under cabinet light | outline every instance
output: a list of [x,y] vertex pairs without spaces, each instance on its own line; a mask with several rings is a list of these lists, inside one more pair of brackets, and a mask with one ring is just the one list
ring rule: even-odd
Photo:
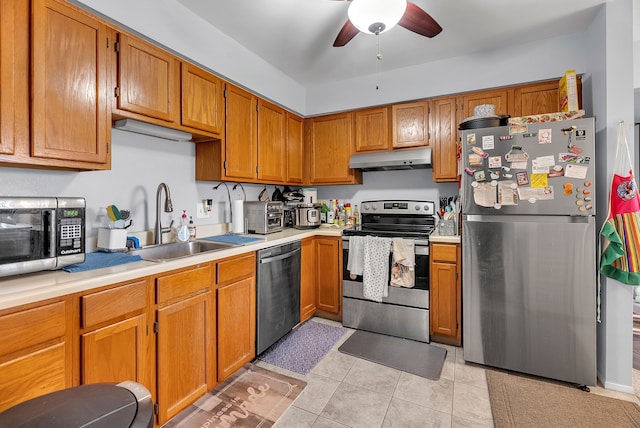
[[192,134],[182,131],[172,129],[157,125],[130,119],[123,119],[115,122],[114,127],[117,129],[156,137],[176,141],[190,141],[192,138]]

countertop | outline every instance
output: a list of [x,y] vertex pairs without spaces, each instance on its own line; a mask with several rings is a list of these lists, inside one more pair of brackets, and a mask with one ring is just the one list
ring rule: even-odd
[[246,235],[258,238],[264,238],[264,240],[219,251],[199,254],[164,262],[139,261],[122,265],[81,272],[71,273],[62,270],[52,271],[47,271],[4,278],[0,278],[0,310],[40,301],[65,295],[85,291],[104,286],[195,265],[261,249],[290,242],[312,236],[341,236],[341,229],[319,228],[309,230],[285,229],[281,232],[264,235]]
[[459,244],[461,241],[461,236],[459,235],[447,236],[440,236],[438,233],[437,229],[430,235],[429,236],[429,240],[430,242],[439,243],[448,243]]

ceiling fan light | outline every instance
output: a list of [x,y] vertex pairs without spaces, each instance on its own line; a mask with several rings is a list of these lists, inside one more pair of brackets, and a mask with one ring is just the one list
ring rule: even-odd
[[[397,24],[404,14],[407,4],[406,0],[353,0],[349,6],[348,11],[348,15],[349,19],[356,28],[362,32],[371,34],[375,34],[378,27],[381,33],[387,31]],[[379,26],[372,24],[382,24]]]

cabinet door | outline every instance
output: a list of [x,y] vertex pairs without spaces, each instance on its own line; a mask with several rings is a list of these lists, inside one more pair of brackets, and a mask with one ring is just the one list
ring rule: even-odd
[[223,83],[221,79],[189,63],[181,62],[181,101],[182,105],[181,118],[182,125],[215,134],[222,134],[224,126],[224,110]]
[[314,238],[306,238],[301,241],[301,250],[300,305],[300,321],[302,322],[312,317],[315,312],[316,306],[316,266],[314,242]]
[[461,342],[461,288],[458,264],[460,257],[460,245],[433,243],[430,248],[431,252],[430,261],[430,332],[432,340],[458,346]]
[[458,123],[468,117],[473,116],[475,107],[484,104],[494,104],[496,107],[496,115],[513,115],[513,88],[506,88],[504,89],[498,89],[481,91],[464,94],[460,97],[462,98],[460,116],[458,119]]
[[358,110],[354,113],[355,121],[355,152],[381,151],[385,151],[390,149],[389,129],[389,111],[388,107],[377,108]]
[[13,155],[16,151],[16,145],[28,146],[29,142],[28,106],[29,64],[29,3],[21,0],[0,1],[0,79],[1,83],[0,98],[0,154]]
[[117,108],[171,123],[176,122],[179,112],[178,94],[179,88],[179,61],[171,54],[153,45],[135,37],[120,32],[118,37],[119,43],[118,66],[118,79],[119,95],[117,99]]
[[263,182],[273,182],[280,183],[284,182],[286,174],[286,114],[283,108],[259,99],[258,103],[257,134],[258,142],[257,146],[258,150],[258,163],[257,178]]
[[32,398],[72,386],[72,370],[73,366],[70,335],[70,314],[65,300],[0,316],[0,330],[3,336],[0,346],[0,412]]
[[255,278],[249,278],[217,289],[218,353],[218,382],[222,381],[255,357],[256,303]]
[[112,382],[117,383],[127,380],[132,380],[140,383],[148,388],[152,386],[148,368],[148,335],[146,315],[142,314],[107,326],[85,334],[81,335],[82,363],[81,383],[86,384],[104,382]]
[[81,161],[102,164],[107,163],[110,126],[107,93],[107,30],[105,25],[88,15],[55,0],[33,0],[32,21],[32,156],[46,158]]
[[349,162],[353,149],[353,113],[343,113],[339,114],[312,118],[309,123],[310,128],[310,160],[311,184],[352,184],[361,180],[361,173],[359,178],[354,177],[354,171],[349,168]]
[[211,292],[206,292],[165,307],[158,310],[157,358],[158,374],[157,383],[158,387],[159,425],[163,424],[206,392],[212,385],[209,381],[215,366],[215,328],[212,321],[213,308]]
[[458,136],[456,114],[456,97],[446,97],[444,98],[438,98],[431,101],[431,131],[430,135],[431,139],[433,174],[433,182],[441,182],[456,181],[458,176],[457,169]]
[[429,137],[428,118],[429,112],[428,101],[422,101],[392,105],[392,144],[393,148],[400,148],[422,146],[429,146]]
[[519,86],[515,88],[514,95],[515,108],[514,109],[514,116],[518,117],[521,116],[551,113],[558,111],[559,107],[559,92],[558,81],[551,81]]
[[254,181],[256,177],[256,168],[258,163],[257,142],[257,113],[256,109],[257,99],[255,95],[227,83],[225,93],[226,122],[225,141],[225,176],[230,179],[247,180]]
[[286,148],[287,154],[287,170],[286,183],[291,184],[303,184],[305,174],[304,173],[304,126],[302,118],[291,113],[287,112],[287,144]]
[[341,312],[341,276],[342,270],[341,241],[341,237],[323,237],[315,239],[316,265],[316,305],[317,309],[334,315],[339,316]]

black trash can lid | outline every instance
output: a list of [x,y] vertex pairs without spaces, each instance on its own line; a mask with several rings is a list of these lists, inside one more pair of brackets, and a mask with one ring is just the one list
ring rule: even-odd
[[137,399],[131,391],[113,384],[107,384],[103,383],[78,386],[37,397],[17,405],[0,413],[0,427],[24,428],[79,427],[95,428],[102,427],[129,427],[135,419],[138,409]]

